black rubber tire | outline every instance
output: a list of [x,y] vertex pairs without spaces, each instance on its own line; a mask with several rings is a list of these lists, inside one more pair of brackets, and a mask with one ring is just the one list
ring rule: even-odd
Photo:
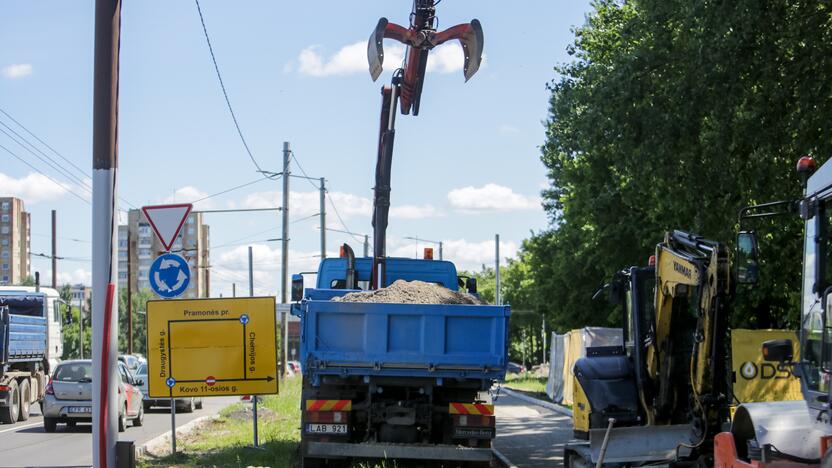
[[147,403],[146,401],[142,403],[142,405],[145,411],[151,410],[152,406],[148,401]]
[[18,384],[14,379],[9,383],[10,405],[5,407],[0,407],[0,422],[7,424],[13,424],[18,421],[19,409],[19,403],[20,397]]
[[123,432],[126,430],[127,424],[127,408],[126,404],[123,408],[123,411],[119,414],[118,419],[118,432]]
[[199,410],[203,409],[203,399],[202,401],[201,397],[195,405],[195,408]]
[[132,424],[135,427],[139,427],[143,426],[144,414],[144,409],[143,405],[139,407],[139,413],[136,418],[133,419]]
[[[194,400],[195,399],[191,398],[186,403],[182,405],[181,410],[182,413],[192,413],[194,410]],[[176,410],[179,411],[179,409]]]
[[57,425],[57,419],[53,418],[44,417],[43,419],[43,423],[45,432],[49,433],[53,433],[56,431]]
[[22,379],[19,389],[19,393],[20,397],[19,402],[19,408],[18,421],[25,421],[29,419],[30,413],[30,404],[31,406],[30,397],[30,385],[28,379]]

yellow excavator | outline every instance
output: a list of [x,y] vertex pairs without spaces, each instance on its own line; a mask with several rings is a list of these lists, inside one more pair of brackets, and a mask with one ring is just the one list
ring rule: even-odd
[[606,287],[612,300],[624,306],[624,347],[596,347],[587,349],[587,356],[578,360],[574,365],[575,385],[573,420],[576,440],[565,447],[564,460],[567,467],[672,465],[677,466],[711,466],[713,454],[713,437],[730,422],[731,392],[730,339],[727,325],[732,294],[729,254],[725,245],[684,231],[672,231],[657,247],[648,267],[633,267],[618,273]]

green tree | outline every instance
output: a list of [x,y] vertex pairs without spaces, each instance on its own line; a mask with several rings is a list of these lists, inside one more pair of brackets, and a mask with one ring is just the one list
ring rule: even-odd
[[[133,327],[133,352],[147,356],[146,344],[147,340],[146,331],[146,302],[154,297],[152,293],[148,288],[132,293]],[[127,353],[128,349],[128,325],[127,302],[127,292],[126,288],[120,288],[119,293],[119,336],[118,347],[120,352]]]
[[[597,1],[584,26],[575,29],[575,42],[567,49],[574,59],[556,68],[557,78],[550,83],[551,97],[542,157],[551,186],[542,195],[552,226],[523,244],[539,297],[535,307],[559,329],[590,325],[618,325],[620,314],[602,302],[589,300],[599,284],[623,267],[644,264],[667,230],[682,229],[731,244],[738,228],[736,214],[743,205],[799,197],[800,189],[793,172],[797,157],[810,153],[824,161],[832,148],[832,102],[825,78],[832,70],[832,42],[828,41],[830,5],[825,2],[796,0],[711,2],[687,2],[680,0]],[[761,235],[761,283],[754,289],[740,289],[732,323],[739,326],[778,327],[797,325],[801,250],[800,223],[795,218],[760,221],[754,227]]]

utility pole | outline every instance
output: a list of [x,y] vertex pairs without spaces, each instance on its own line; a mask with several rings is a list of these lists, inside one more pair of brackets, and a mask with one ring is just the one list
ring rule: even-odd
[[501,293],[500,270],[500,237],[498,233],[495,236],[495,305],[501,305]]
[[127,302],[126,300],[128,323],[128,354],[133,354],[133,321],[132,298],[132,256],[130,227],[129,218],[128,218],[127,239]]
[[369,236],[365,234],[364,236],[363,255],[365,258],[369,257]]
[[326,258],[326,210],[325,201],[326,193],[325,184],[325,180],[322,176],[320,179],[320,232],[321,254],[321,258],[324,259]]
[[441,240],[439,243],[439,260],[443,260],[443,243]]
[[117,278],[117,221],[118,113],[118,82],[121,11],[121,0],[95,0],[93,134],[92,177],[93,181],[92,220],[93,234],[92,245],[93,311],[93,336],[92,343],[93,381],[98,383],[92,386],[92,442],[93,462],[94,468],[116,468],[116,458],[118,403],[117,352],[118,325]]
[[282,218],[281,255],[281,263],[282,267],[281,276],[281,303],[287,303],[288,265],[288,250],[289,234],[288,230],[289,220],[289,185],[291,173],[290,166],[291,151],[289,142],[283,142],[283,149],[282,196],[281,212]]
[[236,283],[232,283],[232,297],[236,297]]
[[84,338],[85,340],[84,331],[84,304],[83,293],[79,299],[79,345],[80,359],[84,359]]
[[[281,265],[281,303],[284,304],[288,303],[287,289],[288,279],[288,251],[289,233],[288,229],[289,223],[289,183],[291,174],[290,169],[290,161],[291,155],[290,144],[288,141],[283,143],[283,165],[282,178],[283,186],[281,211],[282,215],[282,237],[281,242],[282,248]],[[281,378],[284,376],[286,365],[287,348],[286,323],[286,315],[284,311],[281,315],[281,331],[280,368],[278,374]]]
[[253,275],[253,251],[252,246],[249,246],[248,249],[249,276],[249,296],[252,297],[254,296]]
[[52,253],[51,255],[52,277],[52,288],[57,290],[57,247],[56,224],[56,210],[52,209],[51,212],[51,249]]

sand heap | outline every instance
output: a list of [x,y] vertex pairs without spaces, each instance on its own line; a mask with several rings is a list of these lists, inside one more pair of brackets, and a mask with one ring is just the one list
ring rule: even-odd
[[436,304],[464,304],[481,305],[486,303],[470,294],[450,290],[440,285],[419,281],[411,281],[397,280],[388,287],[373,291],[349,293],[340,297],[333,298],[332,301],[349,302],[376,303]]

